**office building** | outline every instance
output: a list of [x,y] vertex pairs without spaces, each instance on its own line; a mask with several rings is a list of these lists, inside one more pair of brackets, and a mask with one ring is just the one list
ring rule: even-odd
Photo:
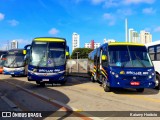
[[151,43],[152,41],[152,34],[151,36],[150,32],[145,32],[147,31],[144,30],[140,31],[140,43],[146,44],[147,43]]
[[14,40],[12,41],[11,42],[11,49],[18,49],[18,41]]
[[100,47],[100,43],[95,43],[94,40],[90,40],[92,41],[89,43],[85,43],[85,48],[88,48],[95,49],[99,47]]
[[139,43],[140,42],[139,39],[139,35],[137,31],[133,31],[135,30],[131,28],[130,30],[129,28],[129,42]]

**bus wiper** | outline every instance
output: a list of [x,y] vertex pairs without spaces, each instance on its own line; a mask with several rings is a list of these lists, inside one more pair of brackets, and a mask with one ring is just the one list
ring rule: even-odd
[[43,54],[43,55],[38,63],[36,67],[38,69],[40,64],[45,56],[45,54]]
[[137,59],[141,64],[142,66],[146,68],[145,64],[144,64],[140,58],[135,54],[135,51],[134,53]]
[[[15,64],[16,58],[8,65],[8,67],[11,66],[13,64],[14,65]],[[14,64],[13,63],[14,63]]]

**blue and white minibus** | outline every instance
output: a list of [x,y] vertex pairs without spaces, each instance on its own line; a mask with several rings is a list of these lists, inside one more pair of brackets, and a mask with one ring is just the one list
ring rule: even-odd
[[52,83],[50,84],[57,83],[64,84],[66,81],[67,80],[65,74],[66,76],[66,63],[67,57],[69,54],[69,49],[66,44],[66,40],[64,38],[50,37],[37,37],[39,38],[34,38],[30,47],[30,53],[28,61],[28,81],[36,81],[36,83],[41,85],[44,86],[46,82],[47,83]]
[[113,42],[109,43],[106,43],[101,46],[90,53],[89,56],[90,65],[91,79],[93,81],[97,81],[101,83],[105,91],[110,91],[114,88],[133,88],[137,90],[139,92],[143,92],[145,87],[146,88],[154,88],[155,86],[155,70],[146,48],[145,45],[141,44],[131,43],[124,43]]

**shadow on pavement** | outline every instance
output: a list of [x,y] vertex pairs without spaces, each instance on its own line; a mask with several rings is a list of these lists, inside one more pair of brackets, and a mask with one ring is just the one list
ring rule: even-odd
[[[0,81],[0,86],[1,96],[5,96],[6,97],[15,103],[18,103],[18,106],[27,109],[23,109],[23,112],[38,112],[42,113],[43,118],[33,118],[39,120],[44,119],[47,117],[55,117],[52,119],[58,119],[56,118],[63,119],[67,117],[75,116],[73,109],[69,106],[67,104],[69,103],[70,99],[68,96],[61,92],[47,87],[42,87],[33,83],[31,83],[23,81],[17,79],[7,78],[9,79],[4,79]],[[37,94],[44,95],[41,97],[41,96],[35,97],[37,96],[26,92],[20,88],[8,83],[13,83],[31,91],[34,93],[39,93]],[[43,99],[46,97],[43,97],[44,96],[46,96],[51,99]],[[52,102],[50,101],[53,100]],[[55,103],[53,102],[56,101]],[[35,107],[30,107],[33,106]],[[20,110],[19,112],[21,112]],[[38,98],[40,99],[37,99]]]

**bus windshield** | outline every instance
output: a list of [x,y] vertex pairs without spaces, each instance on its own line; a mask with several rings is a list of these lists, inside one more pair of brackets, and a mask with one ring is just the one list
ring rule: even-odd
[[63,42],[56,43],[54,42],[33,42],[32,45],[31,56],[30,54],[31,59],[30,64],[34,66],[41,67],[49,67],[60,66],[65,64],[65,43]]
[[22,54],[16,54],[14,55],[8,55],[6,56],[6,60],[4,64],[5,67],[10,67],[14,68],[19,67],[23,67],[24,65],[24,55]]
[[109,62],[110,66],[127,67],[153,67],[153,65],[151,61],[148,52],[147,54],[147,50],[145,46],[110,46],[108,47],[109,51]]
[[0,58],[0,67],[3,67],[4,65],[5,60],[1,60]]

